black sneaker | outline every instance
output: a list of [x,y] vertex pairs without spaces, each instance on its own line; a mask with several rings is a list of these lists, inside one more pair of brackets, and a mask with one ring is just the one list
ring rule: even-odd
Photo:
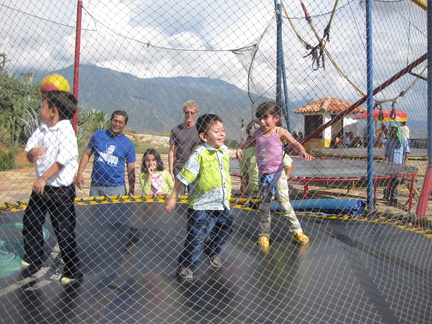
[[219,255],[215,254],[211,256],[208,256],[209,261],[212,267],[213,266],[215,268],[220,268],[222,265],[222,263]]
[[188,268],[180,267],[177,270],[178,275],[184,279],[193,279],[194,276],[192,270]]

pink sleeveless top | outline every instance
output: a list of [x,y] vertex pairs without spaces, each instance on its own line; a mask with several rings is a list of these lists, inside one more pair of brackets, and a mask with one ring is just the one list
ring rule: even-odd
[[274,131],[270,135],[263,136],[260,129],[257,130],[256,135],[256,157],[258,168],[260,174],[266,174],[278,172],[284,168],[283,155],[283,145],[279,139],[279,127],[276,127]]

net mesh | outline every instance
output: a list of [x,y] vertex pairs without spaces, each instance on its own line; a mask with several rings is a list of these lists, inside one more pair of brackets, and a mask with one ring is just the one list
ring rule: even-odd
[[[243,188],[243,180],[255,181],[234,157],[237,146],[247,138],[246,129],[260,103],[277,99],[277,13],[273,1],[169,1],[162,4],[148,1],[0,1],[0,125],[1,210],[0,223],[0,310],[4,321],[18,323],[222,323],[431,323],[430,229],[431,201],[424,217],[416,218],[414,214],[420,195],[431,195],[421,191],[427,168],[427,101],[426,60],[374,96],[377,110],[400,110],[408,114],[410,157],[404,166],[383,161],[390,125],[405,119],[380,120],[376,115],[374,123],[374,184],[367,182],[367,151],[363,133],[367,122],[353,113],[302,144],[316,159],[310,162],[300,159],[296,151],[291,153],[294,168],[289,177],[289,196],[304,232],[312,239],[306,246],[295,244],[287,222],[273,201],[270,249],[257,247],[261,223],[257,192]],[[46,121],[41,107],[40,81],[51,72],[65,76],[78,99],[78,164],[86,153],[87,145],[96,130],[110,128],[111,113],[121,108],[130,116],[123,133],[130,139],[136,152],[135,189],[131,193],[127,167],[120,170],[126,185],[121,194],[91,196],[92,170],[96,166],[93,153],[82,174],[84,182],[76,191],[76,237],[82,280],[67,286],[59,280],[68,273],[64,249],[52,222],[55,207],[43,225],[45,251],[42,264],[34,272],[20,264],[30,253],[24,250],[23,217],[35,184],[35,160],[30,162],[24,149],[40,121]],[[365,95],[367,82],[365,1],[345,1],[281,2],[282,45],[287,87],[283,97],[287,103],[282,114],[283,125],[300,141],[348,107],[308,104],[326,97],[354,103]],[[173,215],[165,211],[165,196],[144,195],[142,178],[143,152],[154,148],[161,156],[165,171],[169,170],[170,130],[185,121],[182,105],[189,100],[198,102],[198,114],[215,113],[223,119],[229,149],[232,186],[230,205],[236,224],[220,254],[223,266],[214,271],[202,254],[192,280],[181,280],[176,276],[177,262],[187,235],[187,189],[182,191]],[[412,1],[374,1],[372,5],[374,87],[379,86],[427,52],[426,11]],[[82,4],[81,35],[77,42],[77,8]],[[397,183],[397,202],[389,197],[392,185]],[[376,193],[370,209],[366,200],[371,189]],[[41,135],[36,146],[43,146],[50,141]],[[61,141],[54,144],[68,149],[74,145]],[[116,159],[106,146],[103,157]],[[79,70],[73,67],[79,47]]]

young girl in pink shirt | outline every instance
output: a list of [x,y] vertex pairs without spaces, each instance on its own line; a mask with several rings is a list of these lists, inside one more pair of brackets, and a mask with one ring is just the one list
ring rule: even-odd
[[238,159],[242,160],[243,149],[253,146],[256,147],[257,162],[259,172],[260,202],[260,211],[262,216],[260,227],[261,233],[258,241],[258,245],[265,249],[269,247],[271,230],[271,221],[270,204],[274,195],[276,195],[281,213],[290,223],[290,230],[294,240],[301,244],[305,244],[309,243],[309,239],[304,233],[289,200],[289,195],[287,178],[284,169],[284,164],[283,160],[284,152],[284,144],[288,144],[290,149],[294,149],[306,160],[310,160],[314,158],[306,152],[304,148],[286,129],[277,126],[280,122],[280,110],[275,102],[269,101],[261,104],[257,109],[256,116],[261,126],[250,138],[239,147],[236,153]]

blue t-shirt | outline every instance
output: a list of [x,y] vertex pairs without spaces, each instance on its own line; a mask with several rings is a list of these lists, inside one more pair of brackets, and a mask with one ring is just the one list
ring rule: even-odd
[[110,130],[98,130],[93,135],[88,144],[88,148],[92,149],[94,153],[94,158],[92,176],[92,183],[96,183],[101,186],[121,186],[125,185],[125,165],[136,161],[135,149],[132,141],[123,134],[116,136],[113,135]]

